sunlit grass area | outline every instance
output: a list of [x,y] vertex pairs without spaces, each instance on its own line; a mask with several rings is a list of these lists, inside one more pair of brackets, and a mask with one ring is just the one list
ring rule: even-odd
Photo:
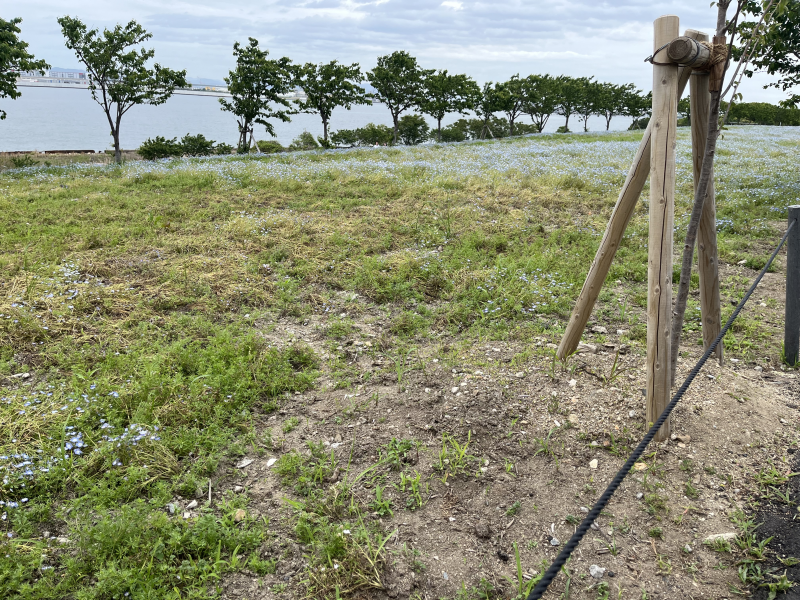
[[[362,381],[365,375],[295,339],[276,340],[268,334],[277,319],[324,322],[323,334],[334,346],[367,308],[380,311],[387,331],[368,351],[405,358],[413,347],[437,343],[469,344],[480,339],[558,339],[585,276],[642,133],[543,135],[494,142],[129,163],[120,167],[82,164],[12,170],[0,174],[0,515],[0,598],[207,598],[224,573],[244,569],[263,574],[275,568],[256,551],[271,532],[267,520],[234,518],[247,501],[242,495],[207,504],[196,519],[174,518],[162,508],[176,496],[201,497],[221,463],[243,455],[246,448],[269,449],[255,422],[276,410],[287,395],[327,385],[347,389]],[[800,133],[796,128],[730,127],[721,142],[716,170],[720,262],[760,269],[776,243],[789,204],[800,202]],[[643,351],[647,240],[647,190],[608,278],[621,293],[604,292],[596,312],[621,320],[633,351]],[[780,337],[755,314],[741,319],[726,343],[729,354],[743,360],[780,354]],[[363,526],[356,582],[311,581],[309,590],[372,584],[383,534],[340,506],[347,521]],[[688,221],[692,192],[689,129],[679,131],[676,248]],[[700,324],[698,302],[690,300],[686,326],[689,343],[696,343]],[[335,518],[316,503],[303,514],[325,532]],[[748,277],[723,280],[723,297],[737,299]],[[308,467],[284,458],[281,467],[295,479]],[[334,468],[317,448],[313,467],[329,475]],[[69,540],[74,553],[43,537],[43,532]],[[384,368],[399,369],[397,357]]]

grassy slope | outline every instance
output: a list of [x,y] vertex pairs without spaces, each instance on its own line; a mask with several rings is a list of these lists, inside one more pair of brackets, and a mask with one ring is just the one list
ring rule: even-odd
[[[256,415],[275,409],[284,394],[310,388],[321,370],[344,389],[364,377],[335,359],[323,363],[308,347],[273,348],[251,327],[256,320],[338,313],[354,292],[385,308],[392,334],[378,341],[376,350],[402,357],[416,343],[438,336],[466,345],[479,338],[525,340],[544,332],[556,339],[577,294],[637,144],[639,134],[547,136],[482,144],[131,164],[124,166],[11,171],[0,176],[0,449],[3,550],[0,554],[0,596],[112,598],[131,592],[134,597],[205,597],[224,572],[247,567],[258,573],[275,568],[256,551],[269,534],[269,523],[235,519],[247,499],[232,496],[203,510],[196,520],[171,519],[162,507],[176,495],[203,495],[221,459],[242,455],[246,447],[269,448],[252,423]],[[717,170],[721,262],[760,267],[777,238],[776,226],[800,192],[793,169],[800,157],[800,134],[789,128],[732,128],[723,140]],[[624,302],[603,294],[597,315],[624,313],[627,302],[645,306],[647,206],[640,204],[609,278],[623,281],[629,293]],[[726,344],[734,357],[779,356],[777,330],[754,317],[742,318]],[[679,145],[678,228],[685,227],[691,192],[686,131]],[[321,454],[309,465],[282,459],[281,469],[291,481],[302,473],[313,483],[326,466]],[[78,550],[66,553],[40,536],[45,530],[70,539]],[[700,320],[696,302],[690,302],[686,329],[696,338]],[[331,316],[327,335],[333,340],[349,327],[346,319]],[[646,334],[642,323],[631,326],[629,342],[640,344]],[[726,281],[724,294],[736,295],[745,281]],[[362,523],[368,544],[379,543],[380,534]],[[10,376],[30,371],[30,379]]]

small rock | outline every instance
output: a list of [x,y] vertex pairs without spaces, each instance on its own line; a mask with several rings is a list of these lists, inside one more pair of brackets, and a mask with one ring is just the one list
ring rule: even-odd
[[254,459],[248,458],[244,458],[235,465],[236,468],[241,469],[245,468],[246,467],[254,462]]
[[199,505],[198,504],[197,500],[193,500],[186,506],[186,510],[191,510],[197,507]]
[[584,513],[588,513],[589,511],[588,507],[582,506],[579,509],[580,511]]
[[501,549],[497,551],[497,556],[501,561],[506,562],[509,560],[509,555]]
[[589,572],[591,576],[596,579],[601,579],[605,573],[606,569],[594,564],[589,567]]
[[737,263],[738,265],[742,265],[746,264],[747,260],[745,259],[742,260]]
[[577,381],[575,379],[571,379],[568,383],[569,387],[574,389],[576,386]]
[[62,544],[67,544],[69,543],[69,539],[66,537],[62,537],[60,536],[55,538],[57,543]]
[[648,467],[646,463],[642,462],[638,462],[634,464],[634,470],[637,471],[642,471],[647,469]]
[[687,553],[691,553],[692,551],[692,547],[688,544],[687,543],[684,547],[684,551]]
[[342,441],[342,437],[340,433],[337,433],[335,437],[334,438],[334,442],[339,443],[343,442]]
[[237,509],[235,513],[234,514],[234,521],[238,523],[242,521],[246,518],[247,514],[245,510],[243,509]]
[[546,346],[547,348],[557,350],[559,346],[553,343],[547,343]]
[[627,335],[629,330],[619,329],[617,331],[616,329],[616,334],[619,336]]
[[597,346],[593,344],[579,343],[577,353],[586,353],[595,354],[597,351]]
[[721,540],[730,541],[734,540],[738,535],[734,532],[727,532],[725,533],[713,534],[709,536],[704,539],[704,543],[712,543],[716,540],[720,539]]
[[42,533],[42,537],[45,539],[46,539],[50,538],[50,534],[51,535],[49,531],[45,531]]
[[492,533],[491,528],[488,522],[484,521],[480,521],[475,524],[474,528],[476,536],[482,539],[486,539],[490,538]]
[[589,464],[589,467],[592,469],[597,469],[598,467],[598,459],[592,459]]
[[569,415],[568,414],[567,420],[571,423],[575,425],[579,423],[580,419],[578,415],[574,413],[573,413]]
[[780,421],[781,424],[786,424],[789,422],[785,419],[781,418]]
[[446,572],[442,571],[442,575],[444,579],[445,580],[449,580],[449,576],[448,575]]
[[691,442],[691,436],[686,434],[682,434],[684,435],[677,435],[675,436],[675,440],[680,443],[687,444]]
[[636,494],[636,498],[640,500],[642,499],[644,494],[641,492],[640,492]]
[[460,390],[459,389],[458,387],[455,387],[451,388],[451,393],[455,394],[456,393]]
[[550,539],[550,542],[551,546],[558,546],[560,545],[560,541],[555,537],[554,537]]
[[525,374],[524,372],[520,371],[521,372],[518,372],[514,375],[518,378],[524,378]]
[[763,368],[761,366],[757,366],[753,369],[757,372],[763,372]]
[[628,414],[629,418],[635,418],[637,415],[637,411],[635,410],[630,410]]
[[167,511],[171,514],[175,514],[176,510],[176,507],[174,503],[170,503],[166,505],[166,507]]
[[186,521],[187,520],[191,518],[191,513],[187,511],[183,513],[183,517]]
[[235,487],[234,485],[233,491],[236,493],[240,493],[244,490],[243,486],[237,485]]
[[600,334],[607,334],[607,328],[603,327],[604,326],[594,325],[591,330],[593,333]]
[[268,468],[273,466],[277,461],[277,458],[271,458],[267,461],[266,465]]

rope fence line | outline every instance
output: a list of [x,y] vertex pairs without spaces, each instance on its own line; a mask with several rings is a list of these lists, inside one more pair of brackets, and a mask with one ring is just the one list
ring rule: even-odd
[[670,402],[602,494],[548,569],[528,596],[526,600],[539,600],[546,591],[552,581],[568,560],[578,545],[633,467],[635,462],[641,457],[647,447],[683,396],[701,369],[715,350],[753,293],[788,238],[790,232],[799,220],[795,219],[789,225],[785,234],[754,282],[738,304],[715,340],[710,344],[677,391]]

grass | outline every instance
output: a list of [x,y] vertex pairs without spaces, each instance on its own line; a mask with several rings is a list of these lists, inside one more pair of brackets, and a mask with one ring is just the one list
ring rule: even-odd
[[[259,551],[275,535],[268,521],[233,517],[247,507],[247,494],[206,502],[207,492],[228,464],[252,449],[273,450],[277,443],[258,426],[291,395],[322,387],[353,390],[368,377],[352,366],[352,353],[363,352],[384,366],[369,376],[391,377],[401,386],[412,376],[426,377],[424,347],[443,337],[455,340],[436,352],[444,364],[457,360],[458,349],[480,341],[557,336],[580,289],[641,133],[550,135],[488,143],[129,163],[122,165],[56,165],[6,170],[0,173],[0,506],[0,598],[204,597],[218,595],[222,576],[245,568],[260,574],[274,571],[277,558]],[[420,508],[427,500],[428,475],[410,467],[419,460],[419,445],[399,438],[381,450],[369,499],[350,492],[348,466],[319,444],[283,453],[274,468],[294,502],[290,516],[295,538],[309,547],[305,589],[317,597],[352,594],[379,584],[389,532],[374,517]],[[792,128],[731,128],[720,145],[731,151],[717,161],[720,260],[731,265],[745,259],[755,267],[777,239],[776,227],[799,192],[792,175],[800,153]],[[646,270],[647,205],[638,206],[610,274],[625,292],[604,295],[596,314],[609,329],[626,329],[633,352],[642,352]],[[727,354],[745,360],[780,355],[781,331],[762,317],[748,312],[725,341]],[[442,477],[471,476],[481,464],[470,452],[470,438],[444,434],[433,458]],[[320,319],[327,356],[304,341],[270,336],[276,319],[301,322]],[[692,191],[688,171],[680,169],[676,212],[678,237],[685,228]],[[377,339],[364,337],[358,327],[365,304],[386,317],[387,330]],[[723,281],[723,319],[748,280]],[[536,451],[558,462],[552,429],[536,443]],[[686,343],[697,343],[699,314],[690,305]],[[203,500],[188,519],[163,507]],[[667,511],[662,497],[651,493],[644,501],[653,515]],[[282,418],[274,425],[287,435],[302,424],[296,417]],[[55,528],[67,541],[62,552],[42,535]],[[764,471],[759,484],[774,488],[785,475]],[[691,155],[685,131],[678,146],[680,161]],[[624,373],[614,368],[598,377],[610,385]],[[359,403],[351,398],[351,416],[358,419]]]

